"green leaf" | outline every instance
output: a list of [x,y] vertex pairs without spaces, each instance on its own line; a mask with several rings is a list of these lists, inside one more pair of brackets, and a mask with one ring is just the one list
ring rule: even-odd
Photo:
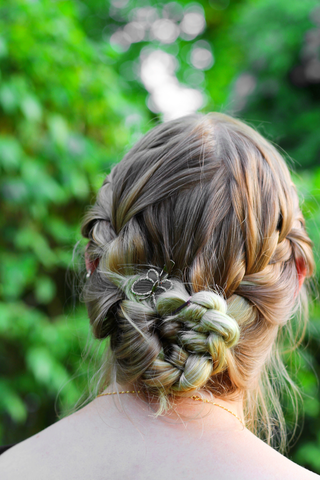
[[19,143],[15,138],[11,137],[5,137],[1,136],[0,139],[0,165],[5,171],[10,172],[15,171],[19,166],[23,157],[23,153],[21,147]]
[[8,53],[7,43],[3,37],[0,37],[0,58],[1,58],[5,57]]
[[13,113],[16,109],[18,106],[19,102],[19,98],[17,94],[17,92],[13,85],[11,85],[7,83],[3,83],[0,88],[0,103],[4,110],[9,114]]
[[21,423],[25,421],[27,416],[27,412],[26,407],[24,403],[16,393],[16,392],[7,385],[4,381],[0,381],[0,388],[1,392],[0,399],[0,409],[10,415],[14,422]]
[[54,297],[56,293],[56,288],[55,284],[51,279],[50,277],[46,276],[39,276],[36,280],[35,288],[35,292],[36,298],[37,299],[39,303],[43,303],[45,304],[50,302]]
[[31,121],[40,121],[42,116],[42,109],[40,104],[36,97],[31,95],[27,95],[29,96],[24,97],[20,105],[23,112],[27,119]]
[[50,115],[47,121],[49,130],[51,134],[54,141],[60,146],[65,146],[67,141],[69,132],[67,123],[66,120],[60,115],[56,114],[54,115]]

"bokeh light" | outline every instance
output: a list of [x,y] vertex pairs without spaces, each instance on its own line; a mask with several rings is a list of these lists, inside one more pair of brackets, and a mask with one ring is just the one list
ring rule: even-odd
[[141,54],[141,79],[145,87],[150,94],[148,101],[149,108],[154,112],[163,114],[164,121],[176,118],[197,111],[204,103],[204,98],[201,91],[180,84],[175,74],[178,63],[174,56],[159,50]]
[[195,5],[188,8],[185,13],[183,19],[180,24],[180,28],[182,33],[182,37],[188,40],[192,40],[204,31],[206,24],[203,10],[200,5]]

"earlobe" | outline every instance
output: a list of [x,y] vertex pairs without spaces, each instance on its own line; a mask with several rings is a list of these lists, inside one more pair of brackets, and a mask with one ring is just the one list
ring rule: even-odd
[[300,290],[303,284],[304,280],[306,276],[307,270],[304,260],[301,257],[296,259],[296,266],[298,275],[299,283],[299,290]]
[[90,240],[86,246],[85,253],[85,257],[86,269],[88,273],[92,274],[97,267],[99,263],[100,258],[93,260],[95,261],[90,261],[88,257],[87,250],[90,244]]

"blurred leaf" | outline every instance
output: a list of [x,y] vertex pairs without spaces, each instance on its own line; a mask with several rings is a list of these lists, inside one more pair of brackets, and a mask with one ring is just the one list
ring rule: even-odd
[[41,276],[37,278],[35,285],[35,291],[36,299],[37,299],[39,303],[47,303],[51,301],[55,295],[56,293],[56,287],[54,282],[47,276]]
[[1,105],[3,108],[7,113],[13,113],[17,107],[18,105],[19,99],[13,85],[12,85],[4,83],[0,86],[0,101]]
[[51,115],[48,120],[48,124],[49,130],[55,142],[60,146],[65,146],[66,142],[68,138],[68,127],[67,123],[64,118],[60,115],[54,114],[56,115]]
[[5,411],[12,417],[12,420],[18,423],[21,423],[25,421],[27,416],[26,406],[19,397],[14,390],[10,389],[4,382],[0,381],[0,388],[1,392],[0,401],[0,410]]
[[14,171],[18,168],[21,162],[23,154],[21,147],[17,140],[13,138],[7,137],[0,137],[0,164],[6,172]]
[[315,469],[315,471],[319,471],[320,469],[319,445],[309,442],[301,446],[298,453],[296,457],[296,460],[301,464],[305,464],[309,465]]
[[40,104],[36,98],[37,97],[31,96],[33,95],[28,95],[22,100],[21,104],[21,108],[24,114],[27,118],[28,120],[33,121],[38,121],[41,119],[42,115],[42,109]]

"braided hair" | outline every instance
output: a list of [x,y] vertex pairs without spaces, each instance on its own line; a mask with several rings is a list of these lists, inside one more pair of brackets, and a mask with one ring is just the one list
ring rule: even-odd
[[[267,401],[268,396],[281,425],[281,407],[270,376],[271,366],[286,382],[291,382],[276,345],[280,330],[287,325],[306,295],[304,285],[300,291],[296,262],[302,260],[307,277],[312,275],[314,265],[311,242],[307,234],[296,191],[284,160],[274,146],[244,122],[218,112],[205,115],[191,115],[156,126],[141,139],[110,172],[98,193],[96,202],[85,214],[81,234],[90,240],[87,253],[91,261],[98,261],[98,266],[84,286],[83,293],[94,335],[98,339],[110,338],[109,353],[113,358],[105,364],[105,378],[135,385],[148,398],[155,396],[160,400],[161,412],[166,411],[176,397],[185,396],[201,388],[211,392],[218,397],[231,399],[241,395],[245,401],[248,428],[256,433],[259,407],[263,420],[261,429],[270,444],[272,436],[272,420]],[[157,296],[154,301],[137,298],[130,287],[150,267],[157,269],[170,264],[170,260],[176,262],[169,273],[173,288]]]

